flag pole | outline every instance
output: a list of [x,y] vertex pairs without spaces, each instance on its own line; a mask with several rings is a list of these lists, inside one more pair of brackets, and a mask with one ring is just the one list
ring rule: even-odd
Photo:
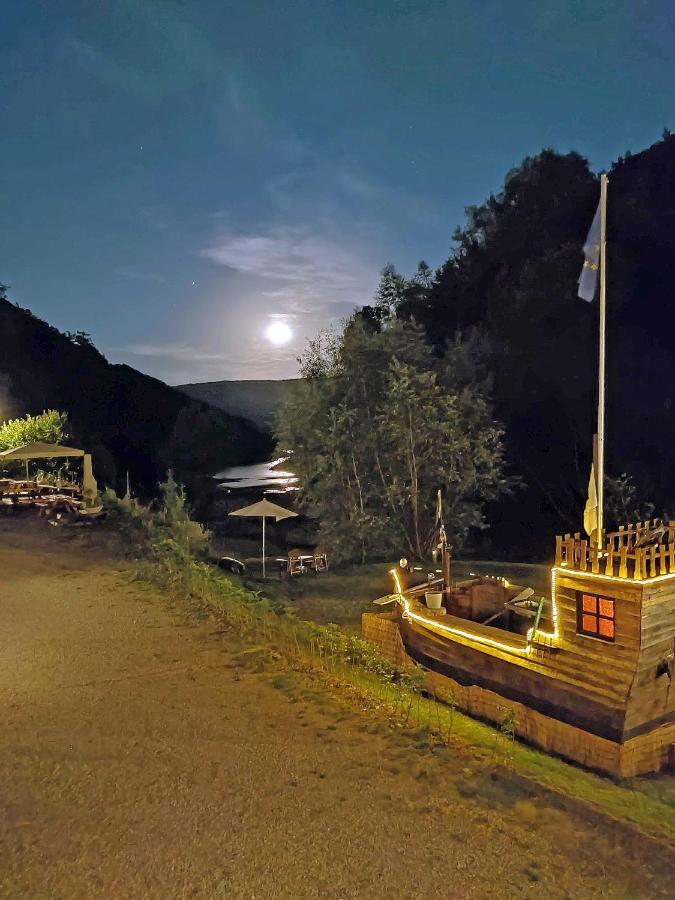
[[598,504],[597,523],[597,545],[602,548],[603,544],[604,481],[604,457],[605,421],[605,348],[606,326],[606,240],[607,194],[608,177],[604,172],[601,176],[601,198],[600,275],[599,306],[599,352],[598,397],[597,450],[597,500]]

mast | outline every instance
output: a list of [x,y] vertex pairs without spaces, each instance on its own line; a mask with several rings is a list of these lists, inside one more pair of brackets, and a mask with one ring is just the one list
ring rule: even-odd
[[600,262],[599,313],[599,349],[598,394],[597,444],[597,469],[596,473],[598,510],[597,515],[597,543],[600,548],[603,544],[604,479],[605,400],[605,349],[606,327],[606,235],[607,193],[608,177],[604,172],[601,176],[601,195],[600,199],[601,211]]

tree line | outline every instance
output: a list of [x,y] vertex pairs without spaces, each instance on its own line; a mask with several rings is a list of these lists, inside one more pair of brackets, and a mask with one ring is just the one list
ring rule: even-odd
[[[442,488],[448,530],[458,547],[468,539],[483,551],[502,555],[547,557],[555,533],[580,530],[595,427],[597,364],[597,303],[587,304],[576,296],[583,244],[599,198],[599,180],[581,155],[547,149],[508,172],[501,191],[468,210],[465,225],[454,232],[451,254],[435,272],[424,262],[410,278],[386,266],[375,298],[351,317],[340,331],[311,344],[301,361],[302,391],[283,411],[278,430],[304,486],[303,503],[319,517],[326,538],[353,557],[403,550],[423,557],[434,543],[435,491]],[[627,154],[610,167],[608,219],[607,525],[675,511],[675,468],[671,464],[675,425],[671,411],[675,370],[675,310],[671,301],[675,252],[675,138],[666,132],[661,140],[638,155]]]

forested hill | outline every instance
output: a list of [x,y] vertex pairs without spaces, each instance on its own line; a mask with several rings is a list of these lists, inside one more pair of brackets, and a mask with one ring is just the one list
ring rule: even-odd
[[[382,308],[394,308],[398,317],[412,317],[424,324],[429,339],[439,352],[457,333],[474,336],[492,377],[496,412],[505,425],[510,467],[527,485],[488,511],[493,540],[501,552],[545,552],[555,532],[580,530],[590,464],[596,410],[598,305],[577,298],[577,283],[583,259],[582,249],[599,197],[599,179],[580,155],[546,150],[509,172],[500,193],[467,210],[467,224],[455,232],[455,250],[436,274],[423,265],[411,280],[386,269],[376,302],[361,313],[377,327]],[[648,516],[652,503],[655,515],[675,513],[675,140],[667,131],[662,139],[645,151],[619,159],[609,170],[608,214],[607,471],[610,476],[631,475],[637,491],[622,490],[607,525]]]
[[204,401],[232,415],[242,416],[252,421],[261,428],[269,430],[273,428],[276,415],[283,404],[289,400],[298,381],[297,379],[276,380],[263,380],[218,381],[180,385],[175,388],[195,399]]
[[271,440],[249,421],[229,415],[205,403],[191,400],[184,394],[128,366],[110,364],[83,333],[64,334],[8,300],[3,290],[0,299],[0,334],[3,340],[0,355],[0,420],[53,408],[67,412],[72,427],[73,442],[94,450],[99,459],[98,469],[110,470],[113,461],[119,481],[128,472],[137,488],[150,491],[170,466],[181,476],[214,471],[226,465],[257,461],[271,451]]

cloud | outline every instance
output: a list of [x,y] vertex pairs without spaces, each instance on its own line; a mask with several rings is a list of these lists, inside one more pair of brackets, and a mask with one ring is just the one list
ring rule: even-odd
[[131,343],[126,345],[108,348],[112,352],[117,352],[134,356],[149,357],[160,357],[168,359],[178,359],[200,361],[221,361],[227,358],[222,354],[211,353],[185,344],[168,342],[166,343]]
[[200,256],[216,264],[272,284],[261,289],[260,294],[271,299],[282,308],[276,312],[287,313],[315,313],[338,304],[344,310],[366,302],[372,294],[377,279],[379,267],[365,259],[360,251],[340,234],[322,234],[299,227],[275,227],[256,233],[223,235],[210,246],[199,251]]
[[[198,87],[203,91],[221,97],[224,85],[231,79],[229,60],[223,57],[206,37],[186,19],[166,9],[153,8],[153,3],[124,3],[125,9],[117,13],[129,38],[114,41],[115,55],[110,52],[107,45],[97,46],[74,35],[66,36],[66,43],[80,66],[101,83],[114,90],[123,92],[146,104],[156,104],[165,98]],[[231,86],[224,92],[233,108],[240,108],[240,100],[235,89]]]
[[181,384],[204,381],[298,377],[297,351],[287,347],[275,347],[266,342],[255,340],[249,343],[247,351],[215,353],[201,347],[177,343],[141,343],[105,348],[106,353],[110,359],[130,360],[132,365],[144,368],[150,363],[142,361],[154,360],[151,366],[153,374],[171,384]]

